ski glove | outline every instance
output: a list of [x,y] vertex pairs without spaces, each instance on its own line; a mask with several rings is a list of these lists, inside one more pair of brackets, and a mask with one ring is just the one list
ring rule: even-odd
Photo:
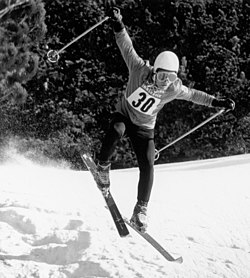
[[235,102],[231,99],[229,98],[225,98],[227,99],[214,99],[212,102],[212,106],[214,107],[218,107],[225,108],[227,110],[234,110],[235,106]]
[[120,9],[116,7],[112,7],[107,13],[107,16],[109,16],[111,23],[113,26],[114,31],[118,33],[119,32],[125,27],[122,21],[122,16],[120,12]]

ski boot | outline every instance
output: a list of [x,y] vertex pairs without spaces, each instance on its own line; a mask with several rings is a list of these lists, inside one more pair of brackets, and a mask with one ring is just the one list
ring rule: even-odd
[[148,222],[147,215],[147,202],[140,201],[139,200],[135,206],[132,217],[131,218],[130,223],[138,230],[143,233],[146,232]]
[[97,175],[96,180],[98,188],[99,188],[104,196],[107,196],[109,192],[110,185],[109,170],[110,172],[111,163],[106,163],[102,164],[101,165],[99,161],[97,164]]

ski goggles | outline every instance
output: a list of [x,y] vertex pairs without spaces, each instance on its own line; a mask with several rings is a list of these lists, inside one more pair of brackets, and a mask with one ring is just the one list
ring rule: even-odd
[[174,82],[177,78],[177,74],[173,72],[159,71],[156,73],[156,77],[159,82],[167,82],[165,81]]

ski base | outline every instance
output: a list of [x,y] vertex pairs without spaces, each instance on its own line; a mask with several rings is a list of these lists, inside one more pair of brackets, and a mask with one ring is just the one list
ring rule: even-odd
[[[121,237],[125,237],[125,236],[129,235],[129,232],[124,221],[118,208],[110,192],[109,190],[108,193],[104,195],[103,193],[102,195],[110,212],[118,232]],[[81,157],[88,170],[90,171],[94,179],[95,181],[98,174],[96,169],[97,167],[91,156],[88,154],[81,154]]]
[[176,259],[160,245],[155,239],[146,232],[147,233],[143,233],[141,232],[135,227],[131,223],[127,218],[123,218],[126,224],[128,225],[142,237],[153,247],[168,261],[171,262],[181,263],[183,262],[183,258],[181,257],[176,258]]

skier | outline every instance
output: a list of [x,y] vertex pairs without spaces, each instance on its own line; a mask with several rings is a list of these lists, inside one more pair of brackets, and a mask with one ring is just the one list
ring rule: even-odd
[[156,57],[153,67],[139,57],[134,48],[131,40],[122,21],[122,17],[119,8],[113,7],[108,15],[112,24],[117,44],[129,71],[129,79],[127,87],[118,103],[102,145],[98,158],[97,167],[99,175],[98,186],[101,191],[105,194],[109,189],[110,185],[109,173],[111,164],[110,159],[113,153],[117,143],[125,134],[129,137],[137,158],[140,173],[138,187],[137,202],[134,208],[132,217],[130,221],[139,231],[145,232],[147,227],[147,207],[150,197],[154,176],[154,161],[155,157],[154,128],[158,112],[162,109],[165,104],[175,99],[187,100],[202,105],[213,107],[219,107],[227,109],[234,109],[235,104],[233,100],[229,99],[218,99],[204,92],[189,88],[183,85],[177,75],[179,68],[179,60],[175,53],[171,51],[163,51]]

